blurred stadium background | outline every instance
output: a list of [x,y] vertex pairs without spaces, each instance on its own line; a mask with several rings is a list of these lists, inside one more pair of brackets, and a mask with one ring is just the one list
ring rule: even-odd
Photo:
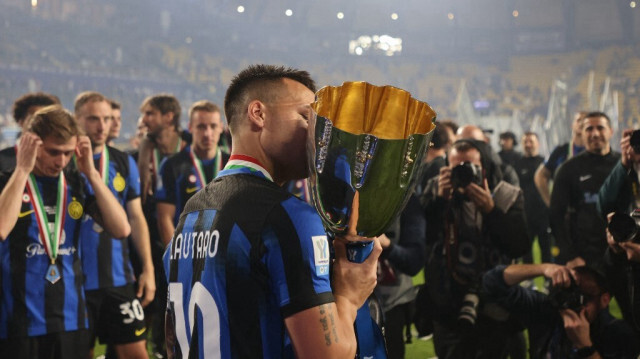
[[391,1],[375,0],[329,1],[257,0],[153,0],[0,0],[0,123],[5,144],[11,144],[16,131],[10,113],[12,101],[24,92],[43,90],[57,94],[68,108],[79,91],[94,89],[123,102],[123,142],[134,133],[139,104],[145,96],[162,91],[176,94],[186,109],[191,102],[205,97],[220,104],[231,77],[246,65],[259,62],[282,64],[308,69],[321,86],[340,84],[344,81],[361,80],[403,88],[435,107],[440,119],[451,117],[462,123],[475,123],[498,132],[508,128],[516,132],[532,129],[543,134],[542,154],[569,136],[568,116],[577,109],[603,109],[612,116],[617,127],[632,126],[640,117],[640,106],[637,95],[640,88],[640,4],[629,0],[416,0]]

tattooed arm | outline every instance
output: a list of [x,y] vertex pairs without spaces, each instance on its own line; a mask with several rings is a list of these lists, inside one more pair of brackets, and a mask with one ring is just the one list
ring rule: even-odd
[[356,353],[357,345],[354,329],[354,323],[357,311],[364,303],[375,287],[376,277],[377,260],[381,251],[381,246],[376,238],[373,253],[362,263],[352,263],[346,259],[345,238],[335,238],[334,245],[336,256],[333,272],[333,291],[335,302],[321,305],[293,314],[285,319],[285,323],[293,344],[297,357],[304,358],[354,358]]

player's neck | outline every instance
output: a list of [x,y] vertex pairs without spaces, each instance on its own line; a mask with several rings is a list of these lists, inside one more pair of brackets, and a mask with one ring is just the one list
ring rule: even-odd
[[92,148],[93,154],[98,154],[102,153],[102,152],[106,145],[104,144],[99,145],[97,144],[92,143]]
[[210,149],[203,149],[194,144],[193,146],[193,150],[197,157],[201,160],[209,160],[214,159],[217,153],[217,145],[214,146]]
[[167,155],[175,153],[180,139],[179,133],[172,127],[164,128],[156,138],[156,144],[161,153]]
[[258,141],[243,141],[238,138],[233,144],[232,151],[231,155],[242,155],[249,156],[257,160],[262,166],[271,176],[275,180],[277,177],[274,168],[273,162],[269,158],[264,152],[261,147],[257,145]]

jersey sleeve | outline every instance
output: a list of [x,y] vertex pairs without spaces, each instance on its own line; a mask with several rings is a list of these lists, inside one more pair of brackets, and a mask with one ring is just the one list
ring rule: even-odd
[[160,176],[161,180],[158,181],[158,185],[155,196],[157,201],[167,203],[176,204],[176,181],[173,169],[173,161],[169,160],[164,160],[160,168]]
[[568,151],[568,149],[565,149],[565,146],[558,146],[553,150],[548,159],[544,164],[545,168],[546,168],[553,174],[557,168],[558,167],[558,163],[561,159],[565,151]]
[[302,201],[292,196],[273,209],[268,218],[268,224],[263,235],[266,252],[264,259],[274,293],[278,301],[283,316],[287,317],[304,310],[334,301],[329,279],[330,249],[328,239],[321,222],[314,209]]
[[128,185],[129,183],[128,189],[126,195],[126,202],[134,199],[140,197],[141,188],[140,183],[140,178],[138,168],[136,163],[131,155],[127,155],[129,171],[129,174],[127,180]]

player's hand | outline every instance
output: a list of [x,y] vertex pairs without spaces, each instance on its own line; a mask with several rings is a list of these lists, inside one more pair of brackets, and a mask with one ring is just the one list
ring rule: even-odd
[[579,314],[570,309],[561,310],[560,313],[564,323],[564,328],[567,336],[575,348],[579,348],[593,346],[590,337],[590,325],[586,317],[586,312],[585,308],[582,308]]
[[39,136],[32,132],[26,132],[21,135],[17,151],[16,167],[21,169],[28,173],[32,171],[35,165],[38,153],[43,143]]
[[619,244],[620,247],[625,251],[627,255],[627,259],[630,261],[640,262],[640,244],[632,242],[624,242]]
[[[353,235],[349,235],[344,237],[336,237],[333,242],[335,253],[335,259],[333,269],[334,296],[344,296],[355,308],[360,308],[373,291],[377,282],[377,263],[382,249],[378,238],[364,238]],[[365,261],[361,263],[350,262],[347,257],[346,244],[349,241],[363,241],[374,240],[373,249],[371,253]]]
[[451,197],[452,186],[451,181],[451,168],[445,166],[441,168],[440,167],[440,171],[438,179],[438,189],[437,196],[446,199],[444,200],[449,200]]
[[543,272],[543,276],[551,280],[554,287],[562,286],[563,287],[569,287],[571,284],[571,280],[573,276],[572,270],[565,266],[558,265],[549,263],[542,264],[544,267]]
[[633,131],[632,129],[625,129],[622,134],[622,137],[620,142],[621,154],[621,163],[625,168],[630,169],[633,163],[633,155],[634,153],[630,144],[630,138]]
[[575,268],[575,267],[587,265],[584,259],[578,256],[571,260],[566,263],[566,266],[571,269]]
[[[623,252],[623,250],[619,245],[614,239],[609,230],[607,225],[606,231],[606,235],[607,243],[610,248],[614,253],[619,254]],[[611,220],[611,219],[615,212],[612,212],[607,215],[607,222],[608,224]]]
[[144,308],[154,299],[156,289],[155,278],[153,270],[143,270],[138,279],[138,287],[136,295],[139,298],[141,298],[141,303]]
[[491,212],[495,206],[491,192],[488,185],[488,181],[484,178],[484,187],[481,187],[474,183],[470,183],[466,188],[465,186],[465,192],[474,204],[485,214]]
[[95,169],[93,161],[93,155],[92,148],[90,140],[88,136],[78,136],[78,142],[76,148],[76,161],[78,170],[87,176],[87,178],[91,178],[92,173]]

